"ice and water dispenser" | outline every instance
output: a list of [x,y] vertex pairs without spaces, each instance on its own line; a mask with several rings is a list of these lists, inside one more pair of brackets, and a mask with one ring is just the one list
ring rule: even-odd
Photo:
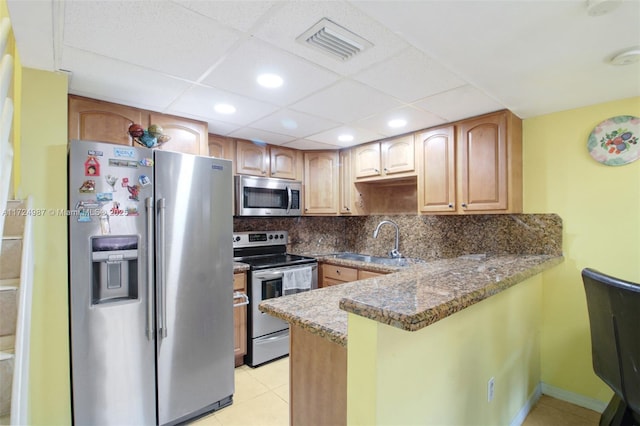
[[99,236],[91,238],[93,272],[92,295],[92,304],[100,304],[138,298],[138,235],[129,236]]

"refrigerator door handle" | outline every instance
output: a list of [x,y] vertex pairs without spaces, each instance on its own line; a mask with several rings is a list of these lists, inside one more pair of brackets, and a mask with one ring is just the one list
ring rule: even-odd
[[148,197],[145,201],[145,205],[147,213],[147,337],[151,342],[154,338],[155,329],[153,312],[154,298],[154,268],[154,262],[152,261],[154,254],[153,245],[154,223],[153,197]]
[[166,266],[165,240],[166,212],[166,198],[161,198],[157,200],[159,216],[158,214],[158,234],[157,251],[158,255],[157,259],[159,264],[157,286],[158,306],[159,336],[161,338],[167,338],[166,303],[166,288],[165,284]]

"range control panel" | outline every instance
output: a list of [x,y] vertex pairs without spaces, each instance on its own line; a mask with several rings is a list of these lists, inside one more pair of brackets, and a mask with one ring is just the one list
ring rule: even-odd
[[244,247],[264,246],[273,245],[284,245],[288,243],[288,231],[261,231],[257,232],[251,231],[253,232],[239,232],[233,233],[233,248]]

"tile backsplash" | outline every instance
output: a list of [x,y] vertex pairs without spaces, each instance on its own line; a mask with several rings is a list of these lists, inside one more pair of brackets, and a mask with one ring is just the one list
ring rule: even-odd
[[292,218],[288,217],[253,218],[241,217],[234,218],[234,231],[288,230],[289,234],[289,252],[315,254],[348,251],[385,257],[394,246],[395,228],[390,225],[382,225],[377,239],[373,239],[373,232],[380,221],[391,220],[398,224],[400,232],[399,249],[404,256],[428,260],[455,257],[466,254],[541,254],[562,255],[562,220],[557,214],[514,214],[508,215],[431,216],[409,215],[360,216],[356,217],[317,217],[305,216]]

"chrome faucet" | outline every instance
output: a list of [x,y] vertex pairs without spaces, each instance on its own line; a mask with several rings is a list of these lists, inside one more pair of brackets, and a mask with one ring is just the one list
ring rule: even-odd
[[399,251],[399,229],[398,225],[394,222],[389,220],[382,220],[377,226],[373,234],[373,238],[377,238],[380,229],[382,225],[387,224],[394,225],[396,233],[395,236],[395,244],[394,248],[389,253],[390,258],[398,258],[403,257]]

